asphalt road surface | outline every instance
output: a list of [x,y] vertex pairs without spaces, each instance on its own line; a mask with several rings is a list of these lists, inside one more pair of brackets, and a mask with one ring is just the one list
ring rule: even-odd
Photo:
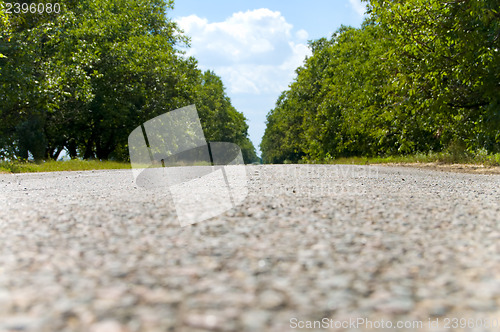
[[168,190],[146,190],[135,185],[131,172],[126,170],[19,174],[0,174],[0,331],[86,331],[97,332],[152,331],[292,331],[300,330],[391,331],[500,331],[500,175],[477,175],[427,171],[409,168],[362,166],[283,165],[279,166],[247,166],[249,195],[241,205],[207,221],[181,227],[176,217],[175,207]]

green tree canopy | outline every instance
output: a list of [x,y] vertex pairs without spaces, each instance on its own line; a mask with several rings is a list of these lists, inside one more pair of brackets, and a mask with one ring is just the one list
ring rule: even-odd
[[[62,150],[66,149],[71,157],[127,160],[127,137],[134,128],[149,119],[173,109],[196,102],[201,109],[202,122],[209,128],[207,132],[217,138],[246,145],[247,158],[254,159],[254,149],[247,136],[247,127],[243,115],[236,111],[225,94],[221,81],[214,73],[204,74],[199,70],[195,58],[185,58],[177,46],[188,44],[188,39],[168,16],[168,11],[173,8],[173,0],[65,0],[57,2],[61,5],[60,13],[26,14],[7,14],[2,10],[0,40],[0,93],[2,100],[0,112],[3,121],[0,127],[0,152],[4,157],[26,159],[29,151],[37,159],[57,158]],[[217,90],[210,90],[210,80],[217,82]],[[199,105],[198,102],[207,102],[209,106]],[[219,108],[217,100],[224,101]]]
[[463,0],[399,1],[371,0],[369,7],[369,16],[360,28],[342,27],[329,39],[323,38],[309,43],[313,54],[297,71],[296,79],[277,101],[276,106],[268,115],[267,126],[261,146],[264,162],[307,161],[320,161],[343,156],[370,156],[402,154],[450,149],[458,145],[465,150],[483,149],[490,152],[500,152],[500,67],[499,38],[500,34],[498,1]]

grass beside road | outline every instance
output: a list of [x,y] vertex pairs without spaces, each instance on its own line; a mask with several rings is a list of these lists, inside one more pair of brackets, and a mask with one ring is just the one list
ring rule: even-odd
[[500,154],[490,154],[490,155],[482,153],[472,154],[457,154],[446,152],[440,153],[418,154],[413,155],[403,156],[377,157],[355,157],[334,159],[327,162],[329,164],[354,164],[358,165],[377,164],[398,164],[435,163],[444,165],[449,164],[478,165],[482,165],[486,167],[491,167],[500,166]]
[[477,174],[500,174],[500,154],[488,154],[479,152],[474,154],[468,153],[458,153],[442,152],[440,153],[418,154],[414,155],[370,158],[357,157],[345,158],[341,158],[328,161],[329,164],[380,165],[413,167],[431,170],[440,171]]
[[[429,166],[437,169],[436,165],[440,166],[453,165],[461,165],[473,167],[476,166],[486,168],[495,168],[499,171],[500,161],[500,154],[487,154],[481,151],[474,154],[459,152],[447,152],[423,154],[418,154],[406,156],[376,157],[356,157],[332,159],[323,163],[328,164],[346,164],[363,165],[376,164],[403,165],[421,167]],[[104,161],[90,160],[92,161],[80,160],[71,160],[67,161],[51,161],[43,162],[38,164],[30,162],[14,162],[0,161],[0,173],[16,173],[39,172],[68,171],[94,170],[105,169],[131,169],[130,163],[126,162]]]
[[0,161],[0,172],[11,173],[45,172],[64,171],[96,170],[103,169],[131,169],[130,163],[110,161],[84,160],[70,160],[68,161],[49,161],[40,163],[24,162],[14,162]]

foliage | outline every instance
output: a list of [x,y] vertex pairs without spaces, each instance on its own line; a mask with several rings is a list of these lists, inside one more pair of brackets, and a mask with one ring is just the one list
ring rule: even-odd
[[[1,16],[0,51],[5,57],[0,59],[0,86],[1,106],[0,111],[3,121],[0,125],[0,157],[12,159],[26,159],[30,153],[36,159],[56,159],[66,149],[71,158],[128,160],[127,137],[133,129],[147,120],[170,110],[205,100],[202,74],[195,59],[184,57],[177,47],[188,43],[188,39],[168,17],[168,11],[173,8],[173,0],[85,0],[81,1],[65,0],[57,2],[61,4],[61,13],[28,14],[9,14]],[[226,141],[243,143],[250,160],[255,151],[247,136],[247,128],[243,115],[235,110],[221,87],[207,98],[228,100],[222,109],[209,108],[201,120],[208,126],[225,130],[223,137]]]
[[9,40],[10,38],[11,31],[10,27],[10,23],[4,8],[5,2],[2,0],[0,0],[0,58],[5,58],[5,55],[1,52],[5,52],[5,42]]
[[394,79],[394,84],[400,89],[398,95],[400,101],[419,114],[421,119],[430,130],[440,137],[440,143],[445,146],[458,142],[462,142],[467,149],[485,148],[491,151],[500,151],[499,139],[500,112],[499,108],[500,88],[500,54],[498,49],[500,32],[500,14],[497,0],[491,1],[476,0],[430,1],[415,0],[411,1],[388,1],[373,0],[372,5],[374,14],[387,32],[394,36],[395,42],[392,58],[401,73]]
[[297,77],[288,90],[282,93],[273,110],[268,114],[267,127],[261,146],[264,161],[276,163],[288,161],[324,161],[339,157],[401,155],[424,152],[461,150],[465,154],[482,149],[492,154],[500,151],[500,58],[498,49],[500,32],[498,1],[462,0],[425,0],[397,1],[371,0],[369,8],[370,16],[359,29],[343,26],[329,39],[323,38],[309,43],[313,53],[297,71]]
[[17,173],[40,172],[72,171],[90,170],[109,169],[130,169],[130,163],[111,161],[99,161],[95,160],[87,161],[89,160],[72,159],[74,160],[62,161],[56,161],[52,160],[44,162],[35,163],[31,162],[22,162],[18,161],[12,162],[0,161],[0,172]]
[[221,79],[213,71],[205,71],[201,77],[201,83],[198,87],[196,102],[197,108],[206,139],[213,142],[217,141],[237,143],[241,149],[245,163],[251,163],[258,160],[254,147],[248,137],[248,126],[246,123],[246,118],[232,106],[230,100],[227,96]]

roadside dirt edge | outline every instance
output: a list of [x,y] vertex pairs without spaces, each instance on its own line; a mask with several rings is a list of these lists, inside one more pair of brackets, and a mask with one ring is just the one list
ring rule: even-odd
[[440,171],[450,172],[465,173],[473,174],[500,175],[500,166],[487,166],[480,164],[477,165],[473,164],[449,164],[433,162],[431,163],[391,163],[377,164],[379,165],[390,166],[407,167],[411,167],[431,170]]

